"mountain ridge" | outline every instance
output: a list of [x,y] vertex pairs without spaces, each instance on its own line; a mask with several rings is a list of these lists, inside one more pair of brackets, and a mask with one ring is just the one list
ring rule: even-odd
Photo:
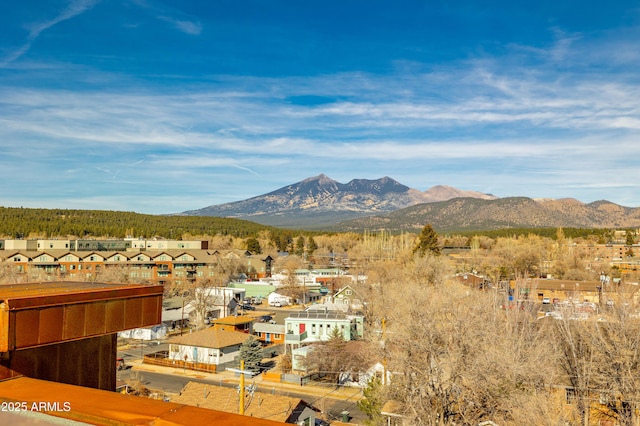
[[384,229],[391,232],[417,232],[428,222],[440,232],[460,232],[480,230],[492,230],[514,228],[602,228],[615,229],[640,227],[640,208],[623,207],[605,200],[587,204],[574,199],[547,200],[541,201],[525,197],[509,197],[492,200],[484,200],[468,198],[458,198],[441,202],[420,204],[386,214],[359,218],[337,224],[334,228],[337,231],[359,232],[365,229]]
[[502,198],[480,192],[463,190],[444,185],[436,185],[423,192],[402,184],[387,176],[375,180],[354,179],[345,184],[336,181],[323,173],[286,186],[271,192],[244,200],[183,212],[186,216],[213,216],[243,219],[269,226],[299,229],[347,231],[359,232],[365,229],[386,229],[393,232],[419,231],[427,222],[442,232],[451,231],[490,230],[505,228],[570,227],[581,228],[619,228],[640,227],[640,209],[621,206],[606,200],[600,200],[586,204],[574,198],[551,199],[547,198],[510,197]]
[[375,180],[363,179],[353,179],[345,184],[335,181],[323,173],[283,187],[265,194],[234,202],[208,206],[201,209],[185,211],[179,214],[190,216],[212,216],[238,218],[254,221],[263,225],[289,227],[324,228],[340,222],[364,216],[387,213],[417,204],[441,201],[462,196],[495,200],[495,196],[474,191],[466,191],[443,185],[435,186],[424,192],[408,187],[387,176]]

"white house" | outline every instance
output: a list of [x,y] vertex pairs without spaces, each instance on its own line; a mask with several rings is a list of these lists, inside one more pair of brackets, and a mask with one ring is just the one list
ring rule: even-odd
[[336,329],[341,334],[343,339],[347,341],[352,340],[358,340],[363,338],[364,317],[360,315],[346,315],[340,312],[306,311],[301,312],[292,312],[285,320],[285,343],[295,346],[329,340]]
[[291,304],[291,297],[286,296],[278,293],[276,292],[272,292],[267,296],[267,300],[269,305],[272,306],[279,304],[283,306]]
[[178,336],[169,339],[169,360],[184,361],[188,363],[214,365],[218,365],[233,361],[239,356],[240,346],[251,336],[246,333],[218,329],[213,327],[207,329]]
[[146,340],[147,341],[153,340],[157,340],[165,338],[168,331],[166,325],[158,325],[150,327],[132,329],[130,330],[126,330],[118,333],[118,337],[130,339]]
[[338,304],[342,304],[348,307],[349,311],[361,311],[364,307],[364,301],[362,298],[351,286],[347,285],[340,289],[332,296],[327,298],[328,301]]

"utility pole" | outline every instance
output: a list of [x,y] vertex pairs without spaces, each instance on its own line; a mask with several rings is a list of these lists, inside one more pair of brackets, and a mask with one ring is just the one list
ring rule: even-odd
[[[240,374],[239,393],[240,391],[239,398],[239,414],[244,416],[245,408],[245,374],[252,374],[253,372],[249,370],[245,370],[244,367],[245,361],[240,359],[240,369],[234,368],[228,368],[225,370]],[[250,388],[250,393],[254,391],[251,386]]]
[[383,357],[383,385],[387,385],[387,369],[386,348],[385,334],[386,330],[386,318],[382,318],[381,322],[382,330],[382,337],[384,354]]
[[[245,407],[244,401],[245,393],[245,377],[244,373],[241,373],[240,378],[240,383],[239,387],[240,387],[239,409],[239,413],[240,415],[244,415]],[[240,369],[244,371],[244,360],[240,360]]]

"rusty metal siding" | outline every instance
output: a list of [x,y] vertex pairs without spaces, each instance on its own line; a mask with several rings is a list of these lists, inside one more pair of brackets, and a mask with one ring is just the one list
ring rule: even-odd
[[162,286],[71,283],[39,283],[35,284],[0,286],[0,328],[0,352],[5,352],[114,333],[128,329],[155,325],[161,323],[162,303]]
[[87,306],[83,304],[76,304],[67,306],[64,317],[64,322],[62,328],[62,340],[72,340],[80,338],[85,335],[85,329]]

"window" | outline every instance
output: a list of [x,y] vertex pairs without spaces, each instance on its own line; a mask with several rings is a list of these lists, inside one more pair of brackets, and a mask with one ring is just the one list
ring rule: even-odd
[[348,296],[352,295],[352,290],[348,289],[346,291],[345,289],[345,294]]
[[316,333],[316,324],[312,324],[311,331],[311,333],[315,335]]

